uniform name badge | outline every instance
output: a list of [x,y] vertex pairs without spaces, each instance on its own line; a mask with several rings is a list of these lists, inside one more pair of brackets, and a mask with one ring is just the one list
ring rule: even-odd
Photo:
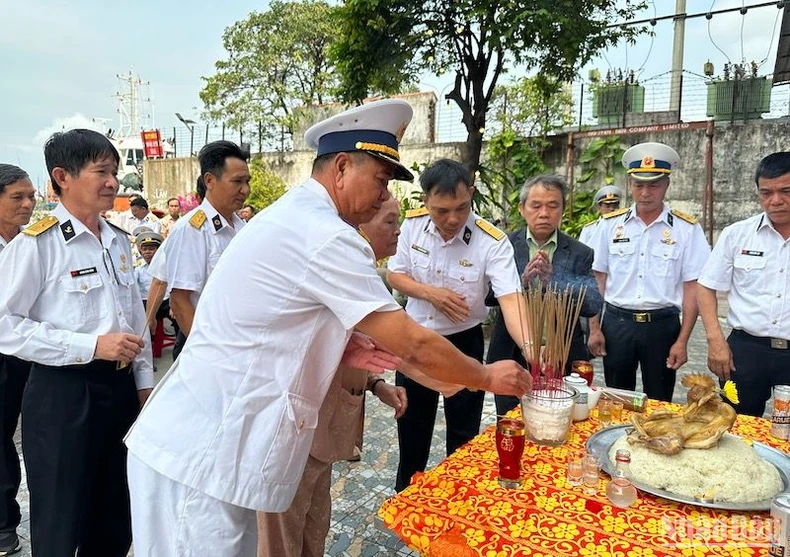
[[412,243],[411,248],[412,249],[421,253],[422,253],[427,256],[430,255],[430,251],[423,247]]
[[765,252],[757,250],[742,249],[741,251],[741,255],[754,256],[759,257],[763,257]]

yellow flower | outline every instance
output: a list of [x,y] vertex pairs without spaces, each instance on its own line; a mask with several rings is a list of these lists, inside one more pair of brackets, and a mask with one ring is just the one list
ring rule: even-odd
[[499,551],[493,550],[489,550],[485,553],[485,557],[507,557],[507,553],[503,550]]
[[606,516],[602,522],[602,526],[605,532],[613,532],[619,534],[621,534],[625,532],[627,526],[623,518],[621,517]]
[[434,497],[441,498],[447,498],[455,492],[455,489],[452,483],[446,480],[442,480],[437,487],[434,487],[431,492]]
[[591,543],[587,543],[584,547],[579,549],[579,555],[604,556],[608,557],[612,554],[607,546]]
[[480,475],[480,469],[474,465],[470,467],[465,467],[457,471],[459,478],[474,478]]
[[473,505],[467,501],[450,501],[448,504],[448,510],[449,514],[459,516],[465,516],[473,509]]
[[428,537],[423,535],[419,536],[415,534],[411,534],[409,541],[409,545],[414,549],[421,553],[427,551],[430,545],[430,541]]
[[643,524],[643,528],[648,532],[652,534],[665,534],[665,527],[664,522],[655,518],[648,518]]
[[510,535],[515,538],[527,538],[533,533],[537,531],[533,518],[528,520],[521,520],[508,526],[508,530],[510,531]]
[[497,501],[490,507],[488,511],[491,517],[496,517],[500,516],[502,517],[509,516],[514,512],[512,506],[509,502],[503,501]]
[[656,555],[651,548],[634,547],[627,552],[627,557],[648,557]]
[[564,538],[569,540],[574,539],[580,534],[578,529],[576,525],[571,523],[569,524],[562,523],[552,527],[551,531],[554,537],[560,539]]
[[538,509],[544,510],[549,512],[556,508],[560,504],[555,499],[545,496],[541,495],[535,497],[535,504]]
[[727,380],[721,390],[725,397],[727,399],[734,404],[739,404],[738,392],[736,384],[731,380]]
[[695,545],[691,547],[686,547],[682,548],[681,552],[683,556],[688,557],[705,557],[706,553],[704,549],[698,545]]
[[472,528],[467,528],[463,535],[467,540],[469,547],[475,547],[485,541],[485,534],[483,530],[476,529]]

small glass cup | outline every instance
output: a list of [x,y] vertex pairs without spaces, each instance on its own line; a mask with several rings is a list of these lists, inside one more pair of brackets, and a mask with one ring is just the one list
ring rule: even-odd
[[582,484],[583,474],[583,461],[578,454],[569,454],[567,461],[567,481],[572,486],[578,486]]
[[520,464],[525,442],[525,426],[523,421],[516,419],[505,418],[498,421],[496,429],[496,443],[499,460],[499,475],[498,482],[503,487],[513,489],[520,487]]
[[585,468],[582,480],[584,487],[585,492],[590,495],[594,495],[598,493],[599,477],[597,466],[594,470]]
[[618,401],[611,401],[611,407],[610,411],[612,424],[619,424],[622,420],[623,403]]
[[592,385],[594,376],[594,369],[592,364],[590,361],[582,360],[576,360],[572,362],[571,369],[571,373],[576,373],[587,381],[587,385],[590,386]]
[[598,412],[598,418],[600,425],[604,428],[610,427],[612,424],[612,401],[606,398],[602,397],[599,401],[597,406]]

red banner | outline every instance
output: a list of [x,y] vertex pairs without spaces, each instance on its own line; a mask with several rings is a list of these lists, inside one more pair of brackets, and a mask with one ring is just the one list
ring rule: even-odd
[[160,130],[149,130],[141,132],[144,150],[144,154],[145,158],[160,158],[164,157],[164,150]]

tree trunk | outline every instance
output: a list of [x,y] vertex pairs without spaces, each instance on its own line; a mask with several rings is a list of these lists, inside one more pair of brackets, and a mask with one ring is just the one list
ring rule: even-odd
[[483,143],[483,130],[485,129],[486,113],[487,106],[485,109],[478,109],[476,114],[471,117],[466,123],[467,133],[468,133],[466,142],[462,145],[461,150],[462,163],[468,168],[474,179],[475,173],[479,170],[481,154]]

